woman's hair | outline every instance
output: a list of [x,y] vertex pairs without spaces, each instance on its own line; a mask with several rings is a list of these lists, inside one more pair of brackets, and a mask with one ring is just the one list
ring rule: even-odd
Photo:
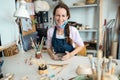
[[[68,6],[62,2],[59,2],[57,6],[55,7],[53,11],[53,14],[55,17],[56,11],[58,8],[64,8],[65,9],[67,13],[68,19],[70,18],[70,12]],[[65,32],[66,36],[65,35],[67,43],[71,44],[72,46],[72,38],[71,40],[70,35],[69,24],[67,23],[65,27],[66,33]]]
[[56,10],[59,8],[64,8],[65,9],[67,13],[68,19],[70,18],[70,12],[68,6],[62,2],[59,2],[57,6],[55,7],[53,11],[53,15],[55,16]]

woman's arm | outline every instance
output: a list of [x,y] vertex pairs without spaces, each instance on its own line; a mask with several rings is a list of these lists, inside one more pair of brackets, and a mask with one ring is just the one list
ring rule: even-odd
[[70,55],[73,56],[79,53],[84,47],[85,46],[77,46],[71,53],[70,51]]
[[52,59],[54,57],[54,53],[51,48],[47,48],[47,51],[48,53],[51,57]]
[[52,39],[54,28],[49,28],[47,32],[47,39],[46,43],[47,51],[51,58],[55,60],[58,60],[58,58],[55,54],[52,48]]
[[[74,47],[75,49],[71,52],[65,52],[67,53],[62,59],[62,60],[66,60],[72,57],[76,54],[80,52],[84,47],[84,44],[82,38],[81,38],[79,33],[77,29],[76,28],[71,26],[70,29],[70,37],[73,41]],[[77,47],[76,48],[76,46],[77,46]]]
[[72,58],[74,56],[83,49],[84,46],[79,46],[76,48],[71,52],[67,52],[66,50],[66,54],[67,55],[63,56],[62,60],[66,60]]
[[56,55],[55,54],[52,49],[53,48],[47,48],[47,51],[49,55],[50,55],[52,59],[57,60],[59,60],[59,57]]

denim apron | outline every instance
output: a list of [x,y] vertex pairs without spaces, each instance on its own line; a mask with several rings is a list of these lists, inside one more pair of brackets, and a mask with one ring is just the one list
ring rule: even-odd
[[[74,50],[73,46],[67,43],[66,40],[67,39],[60,39],[56,38],[56,29],[57,31],[56,26],[53,33],[52,41],[52,45],[55,53],[61,53],[62,54],[63,53],[64,55],[65,51],[66,51],[70,52]],[[64,30],[64,33],[66,37],[66,30]]]

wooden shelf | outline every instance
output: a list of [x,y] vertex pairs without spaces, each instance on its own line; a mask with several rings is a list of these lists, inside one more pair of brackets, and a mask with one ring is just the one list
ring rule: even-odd
[[90,29],[86,30],[79,30],[79,32],[97,32],[97,30],[95,29]]
[[78,8],[91,7],[97,7],[99,5],[95,4],[89,4],[87,5],[74,6],[69,6],[69,8]]
[[97,53],[97,50],[87,50],[87,53]]

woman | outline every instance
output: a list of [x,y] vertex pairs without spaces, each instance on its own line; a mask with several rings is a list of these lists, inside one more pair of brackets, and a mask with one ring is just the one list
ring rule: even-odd
[[[53,17],[55,21],[56,25],[55,26],[48,29],[47,34],[47,40],[46,42],[47,50],[52,59],[57,60],[61,59],[62,60],[66,60],[72,57],[78,53],[80,51],[81,51],[84,46],[84,44],[81,38],[77,29],[73,26],[69,26],[68,21],[68,20],[70,17],[70,13],[69,9],[67,5],[63,3],[60,3],[54,8],[53,13]],[[59,58],[58,53],[64,56],[61,57],[60,56]],[[77,43],[78,47],[76,49],[75,46]]]

